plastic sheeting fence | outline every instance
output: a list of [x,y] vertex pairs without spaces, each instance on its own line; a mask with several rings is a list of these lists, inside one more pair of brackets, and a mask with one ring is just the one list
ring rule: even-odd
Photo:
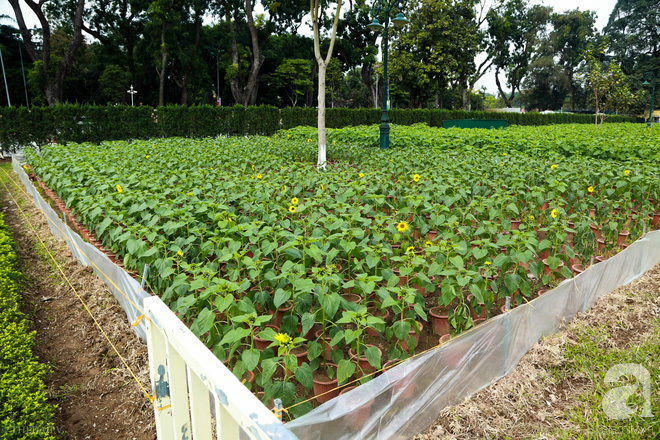
[[[114,263],[102,252],[94,246],[85,241],[77,233],[70,229],[62,217],[43,199],[38,191],[32,184],[22,167],[22,157],[14,155],[12,162],[12,167],[19,176],[27,191],[32,197],[37,207],[46,215],[52,234],[65,239],[73,256],[85,266],[92,267],[97,276],[105,283],[126,313],[130,323],[134,321],[143,313],[134,304],[141,308],[143,300],[150,296],[141,288],[139,283],[125,271]],[[142,320],[134,329],[142,339],[146,339],[146,329],[145,324]]]
[[[542,337],[556,332],[562,323],[587,310],[600,297],[637,278],[660,261],[660,230],[648,234],[615,256],[590,268],[578,276],[565,281],[556,288],[533,300],[460,335],[444,345],[398,365],[371,381],[320,406],[306,415],[286,424],[286,428],[301,440],[374,439],[407,439],[428,427],[444,407],[458,403],[467,396],[483,388],[512,371],[526,352]],[[13,167],[36,202],[49,218],[53,234],[61,237],[64,230],[72,252],[83,264],[93,266],[99,275],[109,286],[127,314],[130,322],[142,314],[118,291],[117,285],[138,305],[149,296],[141,290],[137,282],[100,252],[69,229],[30,183],[18,160],[14,158]],[[215,377],[218,369],[227,370],[214,356],[206,356],[204,362],[194,361],[195,374]],[[186,375],[169,376],[173,388],[175,380],[187,381]],[[147,336],[143,322],[135,329],[141,337]],[[291,438],[286,430],[278,430],[277,438]],[[181,322],[176,333],[190,332]],[[207,386],[212,395],[218,393]],[[257,411],[263,415],[264,406]]]

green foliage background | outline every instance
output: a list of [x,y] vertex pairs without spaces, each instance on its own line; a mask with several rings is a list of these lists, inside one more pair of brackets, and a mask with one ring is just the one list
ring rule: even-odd
[[[231,107],[197,106],[170,106],[153,108],[146,106],[132,107],[112,105],[102,106],[61,105],[53,107],[36,107],[29,111],[23,107],[0,108],[0,146],[5,150],[11,150],[24,145],[44,145],[54,138],[58,143],[81,142],[92,142],[99,143],[105,140],[120,140],[174,137],[204,137],[224,135],[272,135],[279,130],[303,126],[316,126],[317,109],[313,108],[292,107],[281,109],[270,106],[254,106],[246,107],[239,105]],[[472,111],[432,109],[395,109],[389,111],[391,122],[401,125],[424,123],[432,127],[441,127],[443,121],[461,119],[506,119],[508,125],[542,125],[576,123],[593,123],[593,115],[585,115],[565,113],[546,114],[532,113],[499,113]],[[378,109],[368,109],[328,108],[326,112],[326,127],[331,128],[379,124],[382,112]],[[611,116],[606,122],[643,122],[637,117]]]

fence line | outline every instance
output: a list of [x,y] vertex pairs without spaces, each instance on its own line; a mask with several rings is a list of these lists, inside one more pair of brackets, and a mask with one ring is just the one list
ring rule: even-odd
[[[151,297],[144,300],[145,315],[151,319],[147,323],[147,336],[150,370],[156,409],[156,426],[159,440],[179,439],[210,439],[214,423],[218,440],[235,440],[240,438],[293,440],[297,439],[268,408],[241,383],[233,374],[181,321],[158,297]],[[210,406],[209,391],[214,405],[215,422],[212,419],[212,410]]]

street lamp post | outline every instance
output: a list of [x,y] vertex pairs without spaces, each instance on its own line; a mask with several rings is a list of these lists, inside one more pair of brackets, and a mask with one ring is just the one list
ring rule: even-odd
[[[26,79],[24,69],[24,65],[22,55],[21,41],[19,39],[19,43],[18,45],[19,49],[19,53],[21,64],[22,73],[24,86],[26,101],[26,105],[28,112],[29,110],[29,104],[28,93],[26,83]],[[14,34],[18,37],[20,37],[19,33]]]
[[652,95],[650,103],[649,116],[647,123],[647,128],[651,128],[652,113],[653,109],[654,100],[655,86],[657,81],[656,77],[654,73],[649,72],[645,76],[645,80],[643,84],[644,85],[650,85],[651,83],[648,82],[648,80],[652,80],[652,91]]
[[[383,87],[382,110],[380,129],[380,149],[389,149],[389,119],[388,115],[389,105],[388,56],[388,30],[390,18],[390,13],[393,9],[399,11],[396,17],[392,19],[392,23],[399,28],[402,27],[409,22],[401,11],[405,6],[406,0],[375,0],[371,13],[373,20],[368,26],[372,31],[377,32],[383,30],[383,66],[384,70],[383,79]],[[384,24],[380,24],[379,18],[383,19]]]
[[133,99],[134,94],[138,93],[134,88],[132,84],[129,90],[126,92],[129,93],[131,96],[131,106],[134,106],[134,97]]

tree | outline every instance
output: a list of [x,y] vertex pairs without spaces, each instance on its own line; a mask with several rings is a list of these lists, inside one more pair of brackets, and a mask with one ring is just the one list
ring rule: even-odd
[[129,72],[117,65],[112,64],[107,66],[99,79],[99,82],[101,86],[101,92],[107,103],[127,103],[127,98],[126,91],[130,85],[131,77]]
[[392,78],[396,79],[398,91],[406,90],[410,107],[420,107],[429,100],[432,95],[446,88],[451,84],[459,86],[466,105],[468,78],[475,71],[474,58],[478,49],[477,27],[473,0],[419,0],[411,5],[409,31],[400,34],[393,44],[392,61]]
[[587,57],[588,70],[585,76],[586,87],[592,91],[592,99],[595,106],[595,125],[603,124],[604,120],[615,111],[621,112],[625,111],[641,98],[642,92],[635,94],[631,92],[629,87],[626,83],[626,77],[617,63],[612,62],[606,67],[591,54]]
[[[488,12],[489,51],[493,53],[493,64],[495,68],[495,78],[498,89],[505,102],[507,107],[511,107],[512,102],[522,83],[539,42],[540,35],[544,32],[550,16],[551,8],[538,5],[529,7],[529,0],[505,0]],[[505,72],[507,80],[507,85],[512,89],[508,97],[504,92],[499,77],[500,72]]]
[[551,21],[553,28],[550,34],[550,41],[552,53],[557,59],[557,64],[561,67],[568,82],[568,87],[570,94],[571,109],[575,110],[580,87],[575,78],[576,73],[581,63],[585,58],[587,47],[595,41],[595,13],[591,11],[581,11],[577,9],[560,13],[552,14]]
[[337,33],[338,22],[341,10],[342,0],[337,0],[330,40],[325,59],[321,53],[321,44],[319,24],[319,19],[321,11],[321,0],[310,0],[310,8],[314,38],[314,51],[315,57],[318,67],[318,107],[317,116],[318,138],[318,156],[317,167],[321,169],[326,169],[326,141],[325,118],[326,109],[325,102],[326,70],[331,60]]
[[43,90],[49,105],[55,105],[62,102],[63,94],[63,85],[67,72],[73,63],[74,55],[83,42],[82,32],[83,24],[83,15],[85,8],[85,0],[76,0],[72,2],[73,12],[71,23],[72,38],[61,58],[58,62],[54,73],[50,70],[51,62],[51,41],[52,35],[51,24],[47,18],[44,8],[48,3],[44,1],[23,0],[28,7],[32,10],[37,17],[41,26],[41,35],[42,41],[41,54],[38,53],[32,40],[32,35],[25,22],[19,0],[9,0],[14,11],[21,35],[28,55],[33,62],[41,61],[42,66],[45,77],[45,81]]
[[654,0],[618,0],[611,14],[607,25],[602,32],[610,38],[610,50],[621,65],[623,71],[629,74],[636,70],[640,70],[641,66],[656,61],[660,58],[660,4]]
[[285,59],[281,65],[276,68],[274,75],[279,87],[285,90],[287,96],[291,102],[292,106],[296,106],[299,97],[305,95],[306,91],[314,86],[310,78],[311,74],[311,70],[310,61],[303,59]]

